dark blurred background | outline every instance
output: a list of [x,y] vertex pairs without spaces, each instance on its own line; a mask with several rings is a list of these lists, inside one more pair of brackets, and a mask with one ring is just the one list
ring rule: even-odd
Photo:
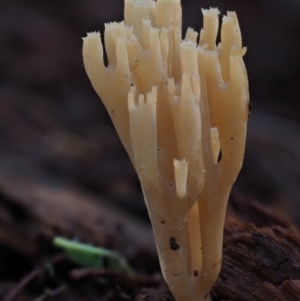
[[[147,216],[136,175],[102,104],[93,90],[84,71],[81,53],[82,37],[89,31],[99,30],[103,32],[103,22],[122,21],[123,0],[85,0],[67,1],[10,0],[1,2],[0,19],[0,172],[5,175],[12,175],[57,186],[69,185],[102,197],[111,203],[140,216]],[[189,26],[199,30],[202,25],[201,7],[206,8],[217,6],[223,15],[228,9],[237,11],[242,31],[244,45],[249,48],[245,58],[249,76],[251,100],[253,108],[249,123],[249,132],[244,166],[233,191],[255,197],[268,204],[275,204],[286,210],[299,224],[300,220],[300,187],[300,102],[299,98],[300,88],[300,0],[182,0],[183,8],[184,30]]]

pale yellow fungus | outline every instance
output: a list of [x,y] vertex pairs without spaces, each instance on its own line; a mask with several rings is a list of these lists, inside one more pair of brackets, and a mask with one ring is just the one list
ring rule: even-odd
[[220,43],[215,45],[219,27],[219,11],[215,9],[202,10],[204,19],[198,42],[198,33],[192,29],[188,29],[182,41],[180,0],[125,0],[124,22],[106,24],[104,38],[108,61],[108,67],[103,64],[103,49],[99,33],[90,33],[84,38],[83,49],[84,65],[93,86],[105,105],[139,177],[154,231],[163,276],[177,301],[209,300],[209,291],[217,278],[221,267],[223,230],[227,201],[232,186],[242,165],[245,144],[249,97],[247,75],[243,60],[246,49],[242,47],[242,41],[238,21],[235,12],[229,12],[223,18]]

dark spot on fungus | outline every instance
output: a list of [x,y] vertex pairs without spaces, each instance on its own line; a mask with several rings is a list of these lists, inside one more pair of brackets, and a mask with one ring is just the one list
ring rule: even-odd
[[133,86],[133,83],[131,83],[131,86]]
[[112,110],[111,112],[113,115],[114,111],[114,110]]
[[169,184],[170,187],[172,187],[172,184]]
[[222,150],[220,150],[217,161],[219,163],[222,159]]
[[251,116],[251,111],[253,107],[252,103],[250,102],[248,102],[248,116]]
[[191,199],[188,199],[188,201],[191,201]]
[[230,153],[230,158],[232,155],[232,153]]
[[161,221],[161,224],[164,224],[165,222],[166,221]]
[[172,237],[171,237],[169,241],[170,246],[171,250],[178,250],[180,249],[180,245],[177,243],[176,238]]
[[231,137],[231,140],[234,140],[234,137]]
[[193,272],[193,276],[196,277],[198,276],[198,270],[194,270]]
[[209,292],[203,297],[206,298],[209,296]]

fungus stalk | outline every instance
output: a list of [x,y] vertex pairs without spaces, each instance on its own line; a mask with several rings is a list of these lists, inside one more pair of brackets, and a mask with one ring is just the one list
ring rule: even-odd
[[241,33],[235,12],[229,12],[223,17],[220,36],[222,41],[216,46],[216,39],[219,27],[219,13],[217,9],[202,10],[204,19],[199,38],[197,32],[189,27],[183,39],[181,30],[182,16],[180,0],[125,0],[124,22],[105,24],[104,42],[108,60],[108,67],[103,64],[103,47],[99,33],[89,33],[83,40],[83,54],[85,69],[94,88],[103,102],[109,114],[139,177],[154,232],[162,273],[170,289],[177,301],[210,300],[209,292],[217,278],[221,267],[223,231],[226,207],[229,193],[243,162],[249,101],[247,75],[243,60],[246,49],[242,47]]

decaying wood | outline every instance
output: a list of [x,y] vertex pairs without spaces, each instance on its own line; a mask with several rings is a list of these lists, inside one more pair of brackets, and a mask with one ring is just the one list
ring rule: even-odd
[[240,300],[255,301],[259,300],[263,301],[270,300],[300,300],[300,288],[298,279],[300,279],[300,238],[299,233],[289,229],[283,228],[281,226],[258,228],[254,224],[244,223],[230,222],[226,225],[225,232],[224,251],[222,269],[220,276],[214,288],[214,295],[220,300],[231,300],[236,301]]
[[[138,254],[132,254],[132,250],[141,248],[146,249],[151,256],[155,256],[156,252],[150,226],[145,225],[122,213],[75,190],[58,187],[51,187],[31,182],[27,182],[6,177],[0,176],[0,244],[7,245],[20,252],[30,255],[34,254],[39,248],[37,238],[51,239],[55,235],[60,234],[69,237],[76,237],[85,241],[113,248],[121,248],[125,256],[138,256]],[[251,301],[280,300],[285,301],[300,300],[300,235],[295,226],[285,217],[276,211],[248,199],[238,196],[231,199],[231,203],[225,229],[223,263],[220,276],[212,291],[214,300]],[[161,285],[158,289],[140,291],[136,300],[173,300],[165,286]],[[252,220],[256,225],[248,223]]]

